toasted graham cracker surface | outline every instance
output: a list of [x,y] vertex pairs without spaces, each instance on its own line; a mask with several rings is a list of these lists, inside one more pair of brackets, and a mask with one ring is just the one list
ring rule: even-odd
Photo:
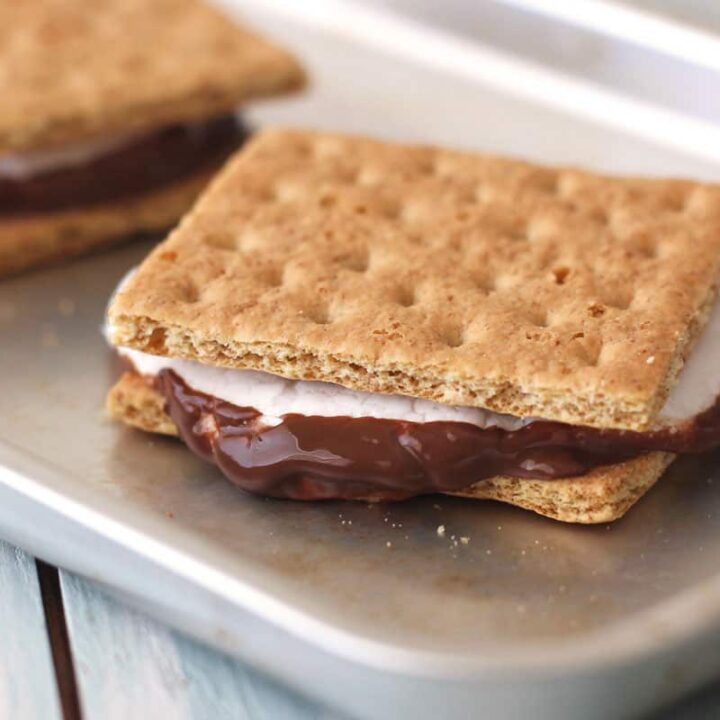
[[247,99],[279,93],[300,87],[304,76],[296,60],[287,52],[246,29],[240,27],[200,0],[8,0],[0,3],[0,97],[5,98],[0,111],[0,152],[47,146],[103,133],[132,130],[224,113]]
[[324,380],[367,391],[406,394],[452,404],[486,407],[500,412],[602,427],[643,429],[653,423],[715,299],[720,272],[720,187],[684,181],[607,177],[571,169],[548,168],[514,160],[426,147],[406,146],[332,134],[274,129],[262,132],[233,159],[170,238],[152,253],[110,309],[115,344],[219,365],[264,370],[292,378]]
[[609,522],[619,519],[653,486],[674,459],[674,454],[655,452],[619,464],[599,467],[582,476],[553,480],[534,480],[501,476],[482,481],[464,491],[453,494],[461,497],[496,500],[514,505],[563,522],[589,524]]
[[[452,494],[468,498],[497,500],[518,506],[560,521],[579,523],[598,523],[612,521],[622,516],[658,479],[675,456],[665,453],[653,453],[620,464],[598,468],[583,476],[558,480],[534,480],[506,477],[497,477],[482,481],[462,492]],[[177,436],[177,429],[172,420],[164,411],[164,399],[139,375],[129,372],[124,374],[108,394],[107,409],[110,416],[131,426],[150,432]]]
[[212,173],[205,171],[151,193],[126,199],[110,205],[101,205],[73,210],[22,217],[0,218],[0,278],[29,270],[36,267],[78,256],[100,247],[112,245],[139,233],[164,231],[173,226],[188,209],[209,181]]
[[174,436],[178,435],[176,425],[164,409],[165,399],[157,392],[138,374],[126,371],[111,389],[106,399],[106,408],[109,415],[114,419],[119,420],[133,427],[150,432]]

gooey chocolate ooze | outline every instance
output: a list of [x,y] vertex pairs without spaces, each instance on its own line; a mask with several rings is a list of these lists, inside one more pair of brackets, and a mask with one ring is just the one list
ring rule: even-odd
[[498,475],[548,480],[581,475],[598,466],[618,463],[648,452],[699,453],[720,446],[720,398],[712,407],[681,426],[649,432],[605,430],[539,420],[512,430],[495,427],[483,428],[470,423],[446,421],[417,422],[367,417],[327,417],[287,414],[278,425],[265,425],[261,413],[252,408],[241,407],[190,388],[174,370],[163,369],[155,376],[154,385],[166,400],[166,409],[176,425],[183,440],[197,455],[217,464],[226,476],[244,490],[267,496],[300,500],[353,499],[397,500],[423,494],[462,490],[481,480]]
[[16,176],[0,171],[0,216],[17,216],[57,211],[112,202],[146,193],[183,179],[203,170],[218,166],[248,137],[249,131],[233,114],[200,122],[168,126],[130,140],[113,149],[84,161],[42,171],[25,176]]

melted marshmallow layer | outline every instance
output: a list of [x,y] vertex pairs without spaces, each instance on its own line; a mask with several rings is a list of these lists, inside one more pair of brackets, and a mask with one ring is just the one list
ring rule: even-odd
[[119,354],[130,361],[139,374],[154,376],[164,369],[171,369],[188,385],[194,389],[237,406],[254,408],[263,415],[262,421],[267,425],[278,425],[282,420],[282,416],[289,414],[330,417],[368,417],[416,422],[449,421],[470,423],[482,427],[501,427],[508,430],[516,429],[532,420],[498,413],[480,408],[453,406],[407,396],[356,391],[331,383],[316,381],[291,380],[260,371],[218,368],[193,361],[156,356],[127,348],[118,348]]

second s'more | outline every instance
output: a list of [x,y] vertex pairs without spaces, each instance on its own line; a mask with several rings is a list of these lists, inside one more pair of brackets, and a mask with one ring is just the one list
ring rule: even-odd
[[677,454],[702,452],[720,444],[720,306],[720,187],[681,180],[616,177],[434,147],[404,145],[329,133],[274,128],[257,134],[228,164],[187,217],[118,289],[108,311],[107,336],[130,367],[108,395],[110,415],[143,430],[177,436],[246,491],[279,498],[393,500],[437,492],[505,501],[565,522],[602,523],[621,517],[659,477]]
[[290,53],[235,23],[201,0],[24,0],[0,3],[0,201],[0,276],[16,273],[50,261],[67,258],[138,232],[166,231],[186,212],[204,185],[247,136],[247,131],[235,110],[251,99],[285,93],[301,87],[304,73]]

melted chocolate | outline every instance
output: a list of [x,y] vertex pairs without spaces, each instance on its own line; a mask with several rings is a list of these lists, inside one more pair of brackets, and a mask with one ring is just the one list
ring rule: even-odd
[[126,145],[81,164],[48,171],[31,177],[19,179],[0,176],[0,216],[13,216],[50,212],[111,202],[152,191],[201,171],[220,165],[248,136],[248,131],[232,114],[193,124],[179,124],[165,127],[140,137]]
[[548,480],[584,474],[597,466],[612,464],[652,451],[700,453],[720,445],[720,401],[682,429],[647,432],[604,430],[539,420],[516,430],[483,428],[467,423],[442,421],[419,423],[388,419],[286,415],[278,426],[263,426],[257,410],[234,405],[192,389],[172,370],[162,370],[155,379],[155,388],[166,398],[166,408],[187,445],[198,455],[217,464],[226,476],[246,491],[268,496],[306,500],[329,499],[357,499],[396,500],[429,493],[461,490],[481,480],[498,475]]

